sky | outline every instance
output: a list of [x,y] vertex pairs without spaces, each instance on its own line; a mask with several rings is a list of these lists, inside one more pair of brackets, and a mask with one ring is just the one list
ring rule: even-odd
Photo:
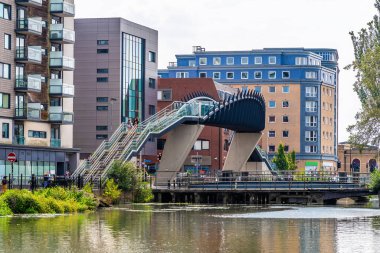
[[188,54],[192,52],[192,46],[201,46],[209,50],[243,50],[260,49],[268,47],[277,47],[334,48],[338,50],[339,56],[340,75],[339,98],[339,141],[346,141],[349,135],[346,130],[348,125],[355,123],[354,115],[360,110],[360,103],[356,95],[353,91],[353,84],[355,80],[355,72],[343,68],[353,61],[353,46],[348,32],[353,31],[357,32],[367,24],[377,12],[374,6],[375,0],[105,0],[76,0],[76,18],[121,17],[139,24],[158,30],[159,34],[159,45],[158,60],[159,68],[166,68],[169,61],[175,61],[175,54]]

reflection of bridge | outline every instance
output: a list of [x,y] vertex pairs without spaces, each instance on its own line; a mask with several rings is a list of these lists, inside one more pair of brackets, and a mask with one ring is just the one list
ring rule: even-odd
[[298,173],[280,174],[274,175],[262,174],[250,175],[246,177],[206,177],[202,178],[198,177],[182,177],[172,181],[168,181],[166,186],[154,186],[155,200],[159,202],[181,202],[238,204],[236,203],[265,204],[296,203],[310,204],[313,203],[321,204],[326,203],[335,203],[338,199],[350,197],[351,198],[361,198],[372,194],[365,185],[369,182],[369,174],[357,174],[340,177],[335,177],[327,173],[313,176],[296,172]]
[[[72,176],[75,177],[82,176],[85,184],[91,180],[96,184],[102,178],[106,178],[114,160],[128,161],[140,151],[149,138],[161,136],[168,133],[158,172],[157,179],[164,183],[167,178],[173,179],[180,169],[205,125],[226,128],[236,132],[230,146],[223,170],[241,172],[254,150],[261,137],[261,132],[265,127],[265,103],[261,94],[251,91],[234,95],[223,101],[216,101],[201,93],[192,95],[184,102],[174,102],[170,105],[146,120],[131,128],[124,123],[116,130],[109,140],[103,142],[91,156],[88,160],[81,163]],[[256,152],[264,160],[261,152]]]

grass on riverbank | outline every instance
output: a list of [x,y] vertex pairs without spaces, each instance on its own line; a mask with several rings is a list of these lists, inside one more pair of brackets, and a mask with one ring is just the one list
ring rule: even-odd
[[89,210],[94,210],[97,206],[97,202],[93,194],[76,189],[67,190],[60,187],[53,187],[55,188],[50,188],[38,190],[33,193],[33,192],[26,190],[9,190],[0,196],[0,216],[18,214],[44,214],[42,213],[57,214],[79,212],[83,212]]

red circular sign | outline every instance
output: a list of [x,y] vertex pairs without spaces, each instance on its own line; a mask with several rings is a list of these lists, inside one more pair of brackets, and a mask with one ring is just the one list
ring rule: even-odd
[[9,162],[16,162],[16,154],[12,152],[8,154],[7,159]]

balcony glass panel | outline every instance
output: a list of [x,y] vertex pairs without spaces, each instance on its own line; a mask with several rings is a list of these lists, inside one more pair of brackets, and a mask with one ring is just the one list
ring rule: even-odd
[[65,112],[63,112],[62,106],[51,106],[50,109],[49,113],[49,117],[50,121],[59,122],[73,122],[73,113]]
[[31,5],[41,6],[42,4],[42,0],[16,0],[17,5],[18,4]]
[[61,40],[71,42],[75,42],[75,32],[72,30],[67,29],[63,27],[63,24],[54,24],[50,25],[50,39],[55,40]]
[[41,116],[41,104],[39,103],[28,103],[27,108],[27,115],[28,119],[34,119],[39,120]]
[[61,140],[59,139],[51,139],[51,145],[49,146],[54,147],[61,147]]
[[20,145],[24,145],[25,143],[25,137],[23,136],[16,136],[18,135],[14,136],[13,143],[13,144]]
[[53,67],[63,68],[74,69],[75,67],[75,61],[74,59],[70,57],[64,56],[63,55],[62,51],[56,51],[54,52],[50,52],[50,66]]
[[42,58],[41,46],[30,46],[28,47],[17,47],[16,50],[16,59],[19,60],[30,61],[37,62],[41,62]]
[[50,11],[53,13],[66,13],[71,15],[75,15],[75,5],[67,2],[63,0],[51,0],[50,5]]
[[51,79],[50,82],[50,94],[53,94],[74,96],[74,85],[66,84],[62,82],[62,79]]
[[20,30],[28,31],[41,34],[42,32],[43,23],[40,19],[34,18],[27,18],[25,19],[21,19],[17,20],[17,29]]
[[16,88],[18,88],[36,90],[40,91],[41,89],[41,75],[28,75],[28,77],[26,78],[16,78]]

